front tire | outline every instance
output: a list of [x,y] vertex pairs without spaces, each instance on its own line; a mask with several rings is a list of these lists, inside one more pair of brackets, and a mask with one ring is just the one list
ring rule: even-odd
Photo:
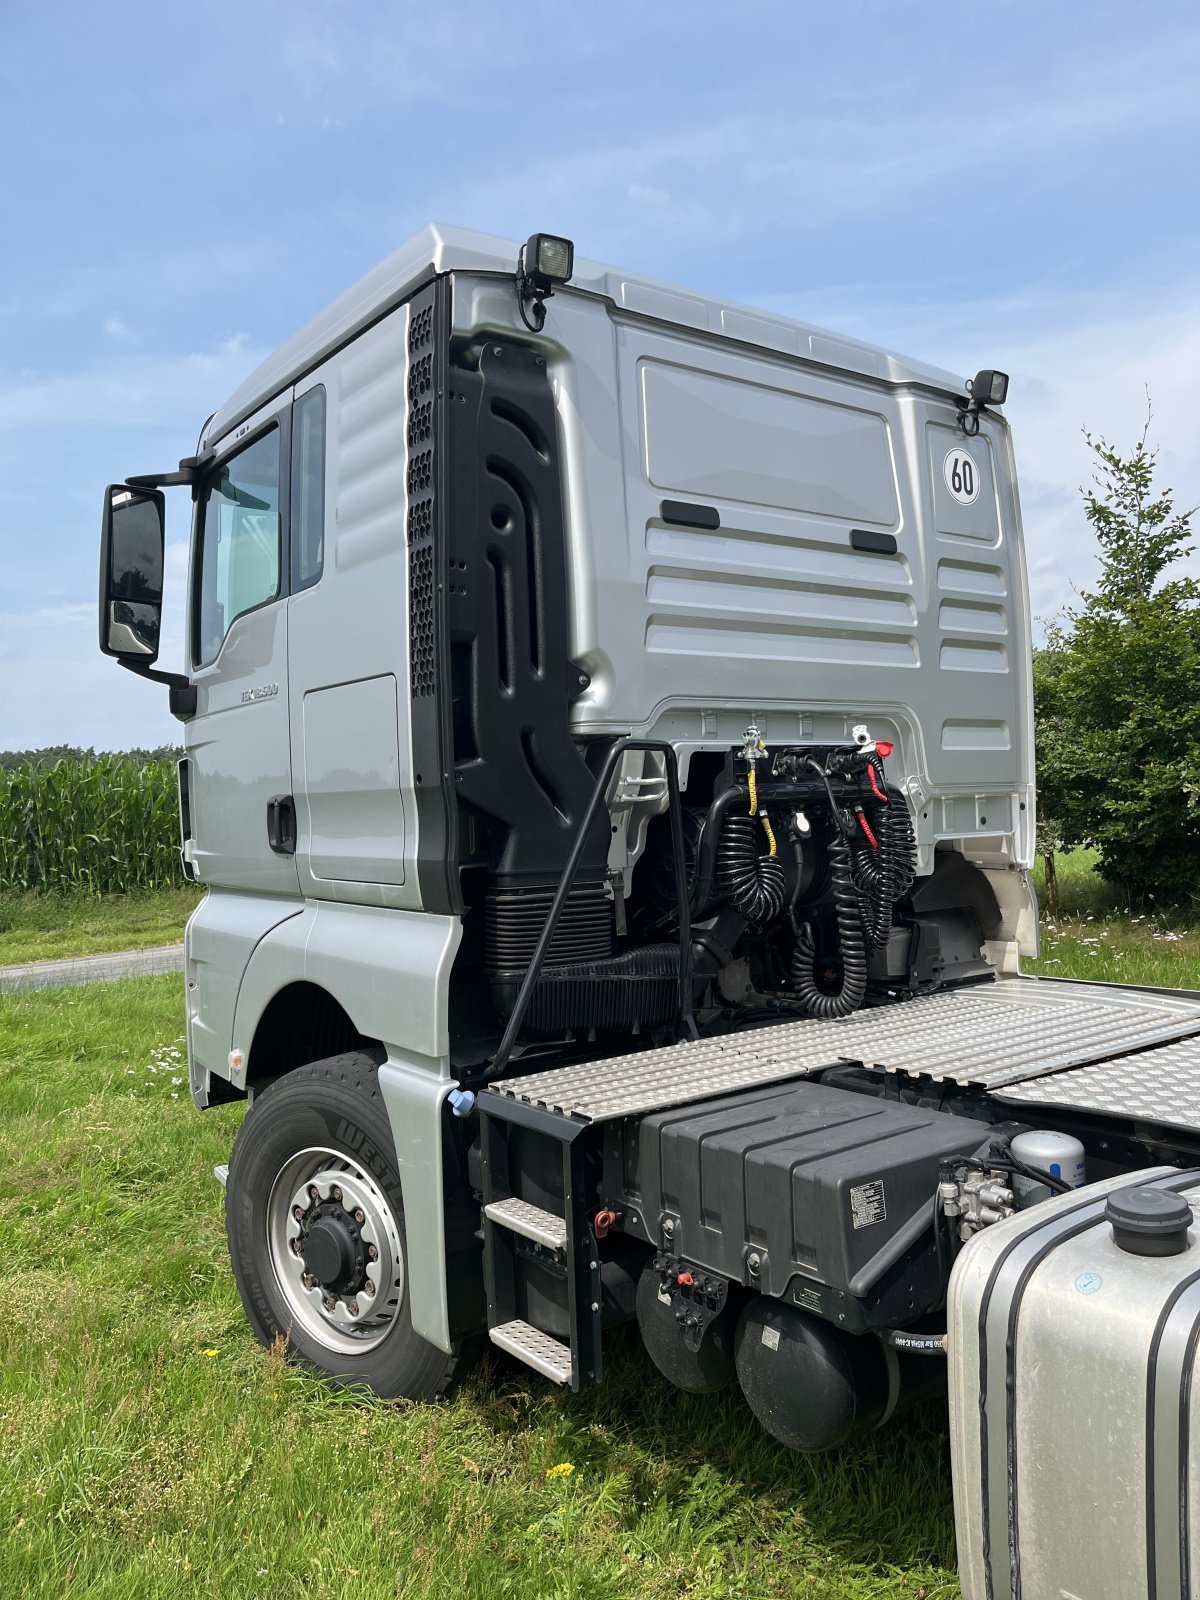
[[446,1354],[418,1335],[412,1328],[401,1183],[390,1128],[378,1084],[376,1059],[360,1050],[297,1068],[256,1096],[237,1134],[231,1158],[226,1200],[226,1225],[233,1271],[246,1313],[258,1339],[268,1348],[284,1340],[289,1357],[337,1385],[365,1387],[379,1396],[429,1400],[444,1394],[459,1371],[461,1350]]

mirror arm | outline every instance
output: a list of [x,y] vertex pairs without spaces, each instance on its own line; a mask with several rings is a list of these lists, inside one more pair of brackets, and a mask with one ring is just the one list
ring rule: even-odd
[[118,664],[136,675],[169,688],[169,707],[172,715],[183,722],[197,714],[197,688],[186,675],[161,671],[140,661],[136,658],[117,656]]
[[170,486],[195,485],[215,455],[215,451],[209,450],[200,455],[182,458],[176,471],[127,476],[125,481],[130,487],[151,489]]

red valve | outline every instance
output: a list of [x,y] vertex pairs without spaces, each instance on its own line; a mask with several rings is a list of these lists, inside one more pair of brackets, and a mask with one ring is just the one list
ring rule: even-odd
[[693,1275],[688,1271],[684,1270],[679,1272],[676,1276],[676,1283],[682,1287],[691,1287],[694,1282]]
[[610,1209],[601,1209],[595,1216],[593,1224],[593,1230],[596,1237],[603,1240],[616,1221],[616,1213]]

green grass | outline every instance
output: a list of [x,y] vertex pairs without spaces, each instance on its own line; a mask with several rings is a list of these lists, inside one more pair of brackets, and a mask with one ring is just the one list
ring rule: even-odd
[[[226,1158],[240,1114],[236,1107],[196,1114],[185,1097],[180,980],[171,976],[0,999],[0,1391],[0,1592],[6,1599],[173,1600],[177,1596],[246,1600],[537,1597],[803,1596],[818,1600],[957,1595],[946,1440],[936,1425],[908,1420],[828,1459],[797,1458],[764,1435],[735,1391],[707,1398],[682,1396],[660,1379],[630,1332],[608,1339],[606,1383],[575,1397],[507,1364],[486,1364],[448,1404],[416,1407],[336,1394],[257,1346],[244,1321],[228,1268],[214,1163]],[[571,1463],[573,1475],[547,1479],[558,1463]]]
[[196,889],[188,886],[101,896],[45,894],[0,895],[0,965],[152,947],[181,941],[185,922],[201,896]]
[[[0,1442],[0,1595],[37,1600],[173,1600],[177,1596],[265,1600],[406,1598],[776,1596],[950,1600],[957,1595],[946,1437],[934,1420],[908,1420],[828,1458],[797,1458],[763,1434],[735,1390],[707,1398],[681,1396],[658,1376],[629,1330],[607,1338],[605,1384],[573,1397],[502,1361],[487,1361],[447,1405],[411,1406],[334,1393],[253,1342],[231,1282],[213,1164],[226,1158],[241,1110],[194,1113],[186,1096],[179,978],[165,977],[0,998]],[[1122,919],[1085,859],[1060,861],[1061,916],[1045,923],[1040,973],[1200,987],[1200,933],[1170,918]],[[164,926],[181,927],[190,894],[134,899],[0,902],[0,961],[15,949],[49,954],[162,941]],[[574,1473],[546,1478],[562,1462]]]
[[1042,903],[1040,959],[1023,963],[1023,969],[1038,975],[1151,986],[1200,989],[1200,929],[1187,914],[1176,909],[1157,911],[1153,908],[1130,915],[1123,907],[1119,894],[1094,873],[1094,852],[1080,851],[1057,858],[1059,912],[1052,915],[1046,908],[1043,867],[1039,861],[1034,880]]

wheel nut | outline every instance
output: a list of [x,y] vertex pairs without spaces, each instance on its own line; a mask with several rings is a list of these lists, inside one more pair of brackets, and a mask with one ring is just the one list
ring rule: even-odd
[[337,1301],[336,1297],[331,1294],[325,1296],[323,1302],[326,1310],[330,1312],[336,1310]]
[[308,1194],[312,1200],[317,1201],[320,1199],[320,1193],[316,1184],[310,1184],[308,1187]]
[[303,1212],[300,1206],[298,1204],[293,1206],[292,1211],[292,1218],[298,1222],[303,1220]]
[[312,1289],[317,1287],[317,1279],[315,1275],[309,1272],[305,1272],[302,1277],[303,1286],[307,1289]]
[[343,1197],[343,1193],[340,1187],[335,1184],[331,1189],[331,1196],[333,1200],[340,1202]]
[[359,1225],[365,1224],[365,1212],[360,1208],[356,1208],[353,1213],[354,1219]]
[[368,1260],[373,1261],[377,1260],[379,1254],[377,1246],[373,1244],[368,1244],[367,1251]]
[[376,1286],[368,1277],[364,1284],[362,1292],[369,1296],[373,1296],[376,1291]]
[[357,1316],[359,1313],[359,1306],[357,1300],[353,1300],[349,1302],[348,1309],[349,1313],[353,1316]]
[[298,1238],[294,1238],[290,1240],[290,1250],[293,1255],[300,1255],[300,1242]]

